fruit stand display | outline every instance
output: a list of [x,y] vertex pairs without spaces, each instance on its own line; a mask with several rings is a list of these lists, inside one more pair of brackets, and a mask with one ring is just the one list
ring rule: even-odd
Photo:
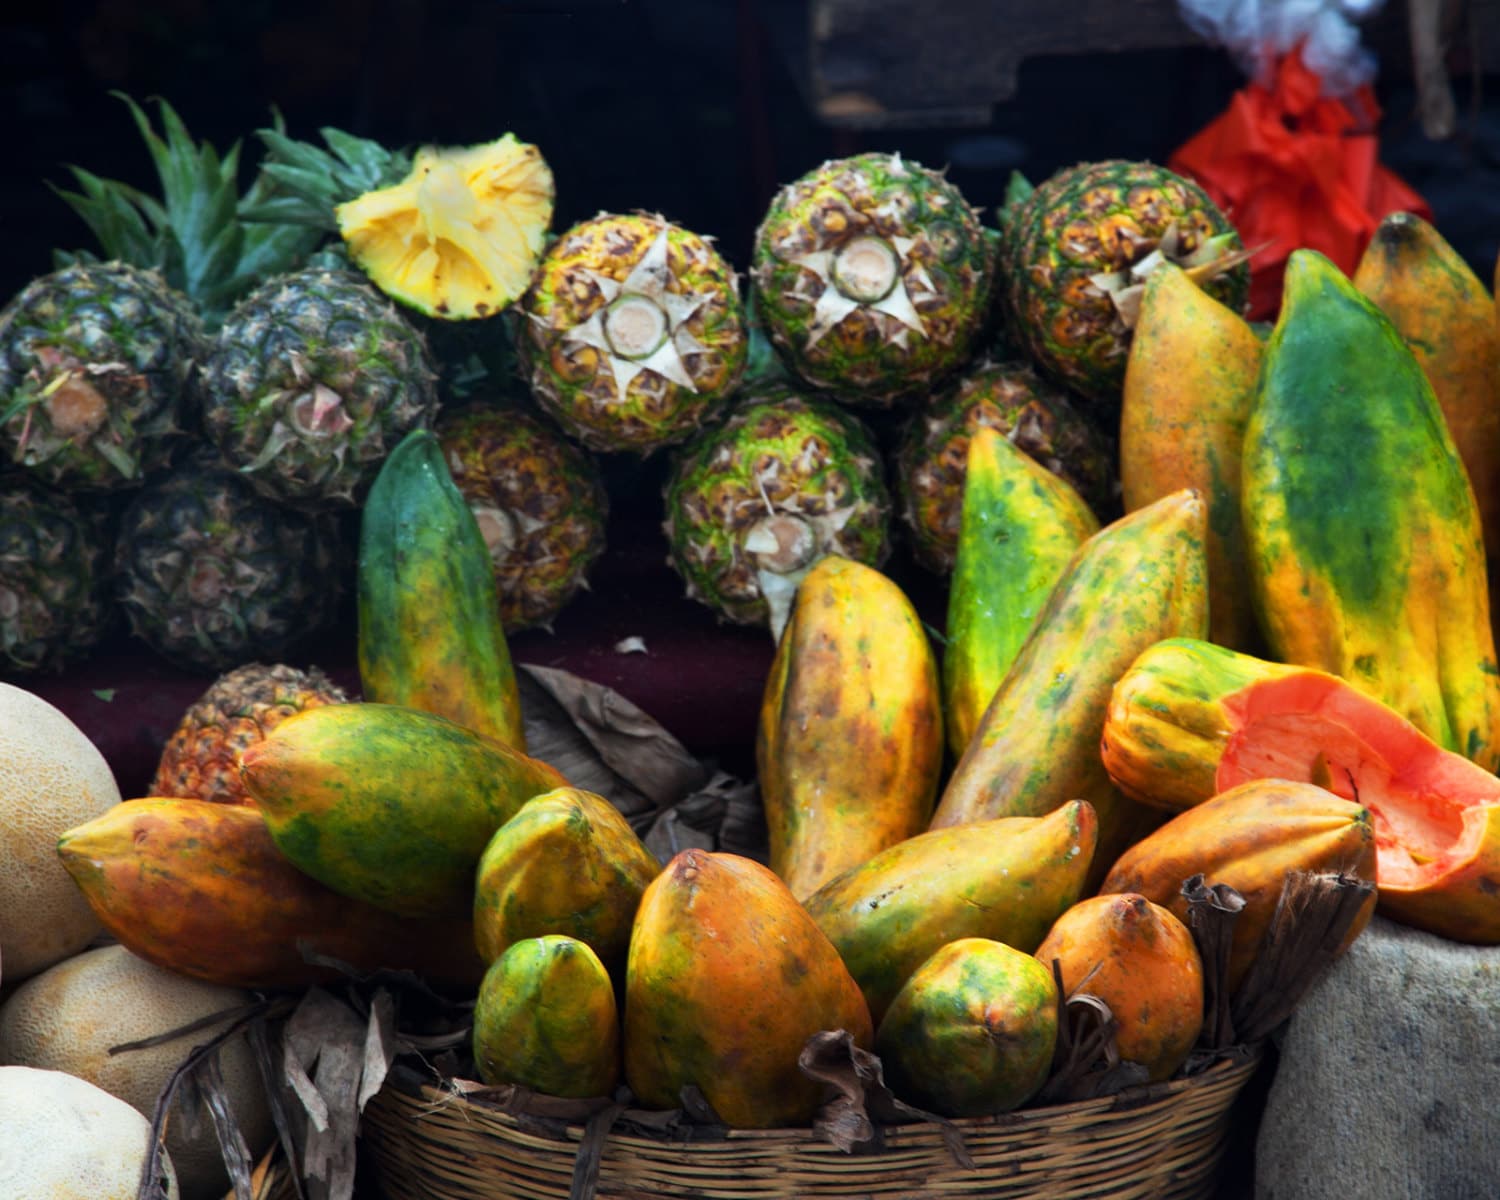
[[1275,1068],[1274,1036],[1376,915],[1459,945],[1500,946],[1500,690],[1490,589],[1500,468],[1500,324],[1492,293],[1423,215],[1384,213],[1354,263],[1299,245],[1277,264],[1275,313],[1248,319],[1257,254],[1206,185],[1156,162],[1112,157],[1023,178],[986,211],[941,172],[888,149],[814,163],[768,197],[745,263],[660,212],[608,210],[558,229],[547,149],[503,131],[476,145],[395,148],[330,127],[300,141],[277,119],[226,154],[194,138],[169,103],[124,100],[159,178],[155,195],[75,168],[69,203],[98,245],[65,255],[0,309],[0,1182],[143,1200],[556,1197],[1215,1196],[1246,1085]]

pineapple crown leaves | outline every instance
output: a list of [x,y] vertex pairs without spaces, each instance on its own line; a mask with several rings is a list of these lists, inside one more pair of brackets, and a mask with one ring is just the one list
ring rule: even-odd
[[277,127],[256,131],[267,151],[261,165],[262,175],[278,184],[278,193],[244,209],[245,220],[312,228],[323,234],[338,232],[335,206],[356,197],[400,182],[409,176],[414,162],[405,150],[391,150],[377,142],[326,126],[319,131],[328,149],[286,136],[278,121]]
[[[163,98],[156,99],[165,137],[157,133],[147,113],[127,94],[114,92],[128,107],[150,153],[161,184],[160,198],[117,181],[105,180],[75,165],[70,168],[82,191],[55,190],[89,226],[107,256],[145,268],[158,267],[169,284],[193,299],[211,325],[246,291],[267,276],[292,268],[317,246],[320,235],[299,225],[250,222],[243,214],[267,204],[276,190],[275,180],[261,173],[242,197],[239,190],[240,143],[236,141],[222,157],[208,141],[196,145],[178,114]],[[60,265],[88,256],[57,253]]]

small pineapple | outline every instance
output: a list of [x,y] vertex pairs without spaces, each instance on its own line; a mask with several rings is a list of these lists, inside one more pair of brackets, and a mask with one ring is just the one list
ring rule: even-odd
[[995,429],[1041,465],[1070,483],[1101,519],[1111,519],[1119,511],[1119,491],[1113,440],[1087,419],[1060,388],[1045,381],[1025,363],[983,363],[966,373],[908,421],[896,452],[896,479],[902,518],[908,528],[917,560],[937,574],[948,574],[953,568],[959,537],[969,441],[974,430],[982,425]]
[[305,637],[333,624],[339,599],[339,534],[333,514],[297,512],[265,499],[244,477],[203,448],[163,478],[152,481],[135,494],[121,518],[115,549],[115,589],[133,633],[168,659],[192,669],[222,671],[257,658],[277,659]]
[[793,372],[809,385],[835,393],[842,400],[888,406],[903,397],[928,390],[968,362],[988,321],[996,257],[991,237],[959,191],[940,174],[894,154],[869,153],[825,163],[777,193],[756,234],[751,273],[754,297],[770,338]]
[[593,458],[540,419],[524,412],[477,403],[444,413],[434,428],[454,482],[472,510],[492,556],[501,620],[506,633],[548,624],[586,582],[587,572],[604,548],[608,502],[599,469]]
[[736,274],[708,239],[651,214],[602,214],[567,229],[548,249],[520,306],[519,348],[536,400],[567,432],[594,450],[646,453],[687,438],[719,409],[738,383],[745,366],[749,340]]
[[435,370],[424,335],[358,272],[313,265],[273,278],[246,296],[224,320],[201,368],[204,428],[227,459],[266,496],[299,507],[353,508],[359,502],[391,448],[412,428],[428,426],[438,410]]
[[1230,221],[1198,185],[1150,162],[1109,160],[1079,164],[1057,173],[1035,187],[1007,217],[1001,251],[1005,316],[1009,331],[1028,356],[1047,373],[1111,414],[1117,415],[1131,335],[1145,277],[1164,260],[1181,265],[1210,295],[1239,312],[1245,305],[1249,284],[1248,257]]
[[0,676],[56,670],[86,655],[100,640],[110,624],[108,536],[99,515],[82,510],[66,496],[27,482],[8,482],[0,492]]
[[201,325],[185,297],[166,285],[158,272],[116,262],[67,266],[32,280],[0,313],[0,451],[39,480],[65,490],[109,490],[139,486],[147,472],[166,463],[183,436],[191,371],[202,346]]
[[832,552],[878,568],[889,555],[890,502],[877,449],[867,427],[847,410],[787,389],[771,388],[743,396],[720,425],[704,432],[678,451],[665,489],[666,529],[671,564],[687,584],[688,594],[715,609],[723,617],[742,624],[767,624],[778,639],[786,621],[797,585],[817,560]]
[[188,709],[166,741],[148,792],[154,796],[197,799],[226,804],[254,804],[239,776],[239,755],[245,748],[264,739],[285,718],[318,706],[347,702],[348,694],[320,669],[254,662],[241,665],[219,676]]

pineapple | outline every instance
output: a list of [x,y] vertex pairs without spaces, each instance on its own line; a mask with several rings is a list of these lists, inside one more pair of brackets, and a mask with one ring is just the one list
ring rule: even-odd
[[742,396],[723,423],[701,434],[678,451],[665,489],[666,531],[671,564],[687,584],[688,594],[733,622],[768,625],[778,639],[786,621],[797,585],[817,560],[833,552],[878,568],[888,558],[890,503],[878,451],[866,426],[849,411],[788,389],[772,388]]
[[453,480],[472,510],[492,556],[501,620],[506,633],[548,624],[586,582],[587,572],[604,548],[607,498],[598,466],[589,454],[571,443],[547,424],[528,413],[474,404],[444,413],[435,429]]
[[80,509],[68,497],[24,481],[7,483],[0,492],[0,674],[19,674],[55,670],[87,654],[107,631],[112,611],[108,599],[108,538],[100,516]]
[[1005,315],[1012,337],[1042,370],[1113,416],[1117,416],[1131,335],[1145,277],[1162,261],[1173,261],[1189,272],[1210,295],[1239,312],[1245,306],[1249,284],[1248,257],[1233,226],[1200,186],[1149,162],[1110,160],[1080,164],[1057,173],[1039,185],[1007,216],[1001,251]]
[[753,294],[770,339],[794,373],[811,386],[835,393],[842,400],[888,406],[906,396],[928,390],[968,362],[988,321],[996,251],[976,212],[942,175],[893,154],[869,153],[826,163],[779,191],[756,232],[751,271]]
[[0,451],[41,481],[65,490],[109,490],[139,486],[145,474],[166,462],[182,437],[191,370],[203,344],[200,324],[186,298],[166,285],[159,273],[118,262],[67,266],[31,281],[0,313]]
[[357,505],[390,449],[412,428],[429,425],[438,407],[435,370],[424,336],[359,273],[313,264],[271,279],[244,298],[222,324],[202,366],[203,424],[225,457],[266,496],[299,507],[351,508]]
[[1025,363],[983,363],[966,373],[907,422],[896,455],[896,481],[901,510],[918,561],[937,574],[950,574],[956,557],[962,511],[962,498],[970,436],[980,425],[995,429],[1041,465],[1070,483],[1102,520],[1112,519],[1121,508],[1113,440],[1088,421],[1062,390],[1044,380]]
[[244,477],[203,448],[169,474],[139,489],[122,515],[115,547],[115,589],[133,633],[168,659],[191,669],[221,671],[257,658],[276,659],[307,636],[333,624],[339,599],[339,534],[333,514],[296,512],[264,498]]
[[216,803],[254,804],[239,776],[239,754],[247,747],[260,741],[287,717],[318,706],[347,702],[349,696],[319,668],[300,669],[287,665],[254,662],[239,666],[219,676],[185,713],[166,741],[148,792],[154,796],[199,799]]
[[520,305],[525,317],[518,332],[520,353],[537,402],[570,434],[594,450],[645,453],[686,439],[717,411],[739,382],[746,361],[749,338],[735,273],[707,239],[652,214],[601,214],[570,228],[550,247]]

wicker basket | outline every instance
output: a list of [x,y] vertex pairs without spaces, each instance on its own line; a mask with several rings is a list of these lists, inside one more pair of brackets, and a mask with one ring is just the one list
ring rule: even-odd
[[[1258,1066],[1258,1057],[1223,1060],[1201,1074],[1091,1100],[1025,1110],[997,1117],[956,1121],[975,1166],[961,1167],[946,1147],[939,1127],[928,1122],[885,1127],[881,1151],[850,1154],[802,1130],[737,1130],[714,1140],[670,1140],[613,1130],[604,1144],[596,1195],[634,1200],[688,1196],[719,1200],[956,1196],[1019,1200],[1208,1200],[1225,1146],[1232,1102]],[[526,1121],[407,1075],[393,1076],[365,1110],[361,1131],[375,1195],[385,1200],[488,1200],[499,1197],[568,1200],[584,1126]]]

